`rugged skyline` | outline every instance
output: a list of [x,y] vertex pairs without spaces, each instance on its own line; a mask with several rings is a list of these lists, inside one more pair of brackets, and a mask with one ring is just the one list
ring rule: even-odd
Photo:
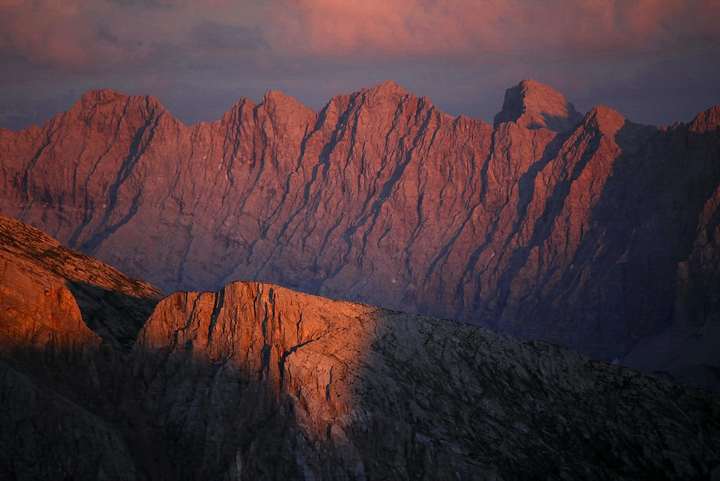
[[720,0],[0,0],[0,427],[0,480],[335,481],[517,481],[529,479],[720,481],[720,56]]
[[0,0],[0,59],[5,73],[0,80],[0,127],[15,129],[43,121],[52,114],[65,110],[89,88],[115,88],[129,93],[155,95],[183,122],[217,119],[241,96],[259,101],[267,88],[280,89],[317,110],[337,92],[348,92],[392,78],[421,95],[430,96],[443,111],[489,120],[498,109],[503,90],[521,78],[536,78],[558,88],[574,100],[581,111],[600,103],[612,106],[639,123],[665,124],[677,120],[689,121],[694,114],[720,100],[720,67],[713,59],[720,57],[720,2],[712,0],[645,0],[608,2],[553,0],[543,2],[402,0],[393,1],[277,0],[269,1],[189,0]]
[[171,291],[216,289],[235,279],[267,281],[325,296],[484,324],[526,338],[541,338],[566,345],[597,358],[614,359],[649,370],[661,369],[706,386],[720,382],[711,366],[718,366],[715,285],[720,274],[717,249],[720,188],[720,105],[703,110],[691,121],[666,128],[638,125],[611,108],[599,105],[582,114],[551,86],[527,79],[508,90],[494,124],[444,113],[428,97],[420,97],[391,81],[347,95],[337,95],[318,113],[279,91],[269,91],[259,104],[242,98],[217,121],[189,126],[180,123],[155,97],[126,95],[109,89],[88,92],[67,112],[23,132],[0,131],[0,212],[41,228],[68,244]]

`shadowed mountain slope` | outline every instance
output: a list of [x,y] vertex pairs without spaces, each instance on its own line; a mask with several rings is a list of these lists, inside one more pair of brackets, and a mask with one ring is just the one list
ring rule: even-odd
[[13,219],[0,216],[0,298],[4,307],[2,336],[4,341],[26,345],[33,342],[43,347],[47,342],[60,343],[59,348],[74,342],[83,344],[92,339],[103,340],[116,346],[130,345],[160,297],[160,292],[148,283],[132,280],[113,268],[91,258],[65,248],[56,240],[38,230]]
[[135,465],[125,441],[111,421],[97,414],[98,399],[111,399],[111,394],[102,388],[112,385],[113,371],[99,368],[108,365],[99,350],[102,344],[114,358],[113,349],[128,350],[159,298],[159,291],[147,283],[131,280],[116,270],[96,260],[62,247],[58,241],[39,231],[16,220],[0,216],[0,400],[0,479],[45,480],[68,479],[135,479]]
[[537,82],[525,81],[510,90],[494,126],[478,120],[450,116],[392,82],[334,98],[318,114],[280,92],[269,91],[258,105],[243,98],[216,122],[184,126],[151,97],[131,97],[107,90],[88,92],[72,109],[41,126],[18,132],[0,131],[0,211],[41,227],[64,242],[168,289],[215,289],[236,278],[269,281],[308,292],[482,324],[520,336],[552,340],[604,359],[621,358],[647,369],[671,370],[677,375],[702,369],[705,385],[715,385],[720,361],[713,354],[688,356],[687,344],[718,331],[717,211],[717,194],[720,183],[720,133],[716,106],[690,122],[659,128],[634,124],[612,109],[600,106],[580,117],[561,94]]
[[578,355],[544,343],[518,343],[481,328],[312,296],[264,283],[232,283],[216,293],[175,293],[160,303],[141,334],[136,350],[143,375],[160,405],[173,407],[157,413],[161,423],[173,426],[177,446],[205,446],[202,458],[189,458],[173,447],[169,450],[180,480],[205,476],[248,479],[323,479],[332,480],[419,479],[507,480],[540,479],[690,479],[707,475],[720,460],[716,452],[720,438],[720,405],[717,400],[626,369],[589,361]]
[[[215,292],[179,292],[160,300],[129,351],[108,342],[99,350],[92,334],[76,337],[77,325],[61,305],[50,306],[45,314],[55,319],[54,332],[74,337],[75,345],[0,344],[0,422],[14,428],[0,430],[0,478],[23,480],[200,480],[406,480],[643,479],[666,480],[708,479],[720,466],[720,402],[717,397],[616,366],[591,361],[564,349],[540,342],[521,343],[474,326],[323,298],[264,283],[234,282]],[[84,266],[101,280],[111,276],[118,289],[155,294],[148,286],[129,282],[117,272],[64,250],[68,263],[55,266],[56,272]],[[22,253],[26,263],[46,268],[43,249]],[[23,244],[6,232],[0,239],[3,250],[16,250]],[[34,236],[38,232],[11,224],[12,232]],[[9,297],[0,297],[0,314],[7,311]],[[18,306],[21,315],[33,306]],[[0,315],[2,325],[14,322]]]

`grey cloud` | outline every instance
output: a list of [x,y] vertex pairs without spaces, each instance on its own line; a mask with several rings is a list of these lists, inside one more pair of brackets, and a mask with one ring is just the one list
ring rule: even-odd
[[[318,110],[334,94],[348,92],[387,79],[394,79],[420,95],[426,95],[447,112],[491,120],[502,102],[503,89],[529,76],[556,86],[582,109],[597,103],[610,104],[639,122],[662,123],[684,119],[714,103],[720,103],[720,67],[714,59],[720,57],[719,37],[709,28],[717,18],[696,18],[700,26],[695,32],[688,25],[688,13],[667,24],[668,15],[653,16],[666,23],[644,23],[642,15],[616,8],[615,16],[602,28],[614,35],[608,48],[595,48],[603,42],[574,31],[574,23],[552,22],[554,38],[532,43],[539,33],[536,27],[523,31],[523,19],[505,15],[507,5],[537,5],[532,3],[481,0],[493,7],[495,28],[509,40],[492,44],[495,30],[483,25],[484,38],[458,36],[458,51],[448,50],[457,44],[412,43],[435,23],[452,38],[455,17],[436,18],[416,12],[409,27],[395,39],[394,28],[405,24],[401,15],[378,31],[372,24],[352,26],[371,14],[356,4],[360,18],[344,19],[342,0],[322,0],[333,7],[326,18],[315,0],[285,0],[234,2],[227,0],[205,0],[200,2],[160,0],[68,0],[61,4],[47,0],[35,1],[45,16],[21,6],[4,19],[0,14],[0,63],[5,68],[0,80],[0,126],[17,128],[42,119],[70,105],[83,89],[101,87],[157,96],[179,117],[187,122],[216,119],[241,96],[259,99],[265,89],[281,89]],[[463,35],[485,20],[474,6],[463,20]],[[439,5],[432,0],[397,0],[405,5],[431,10]],[[617,41],[629,30],[634,32],[632,48],[619,48]],[[307,15],[297,23],[284,23],[298,8]],[[641,0],[637,5],[671,4],[677,0]],[[381,14],[389,8],[379,0],[367,0]],[[334,29],[328,18],[354,27],[350,30]],[[700,11],[703,1],[692,1],[691,11]],[[553,0],[549,3],[559,9],[565,0]],[[652,41],[638,42],[646,31]],[[406,43],[398,48],[390,48],[395,41]],[[577,46],[570,42],[578,37],[584,42]],[[289,48],[294,44],[311,48]]]
[[239,49],[248,50],[256,50],[269,47],[260,29],[211,21],[206,21],[194,27],[192,38],[196,47],[213,52]]

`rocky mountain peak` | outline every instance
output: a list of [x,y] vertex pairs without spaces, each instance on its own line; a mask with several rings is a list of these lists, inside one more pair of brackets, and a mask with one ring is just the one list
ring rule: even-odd
[[271,89],[266,91],[262,99],[262,103],[270,105],[278,105],[299,104],[300,102],[295,98],[284,93],[283,91]]
[[701,133],[720,130],[720,105],[716,105],[697,115],[690,124],[690,131]]
[[291,132],[294,138],[301,138],[304,134],[306,127],[310,124],[314,123],[316,116],[316,112],[295,98],[284,93],[278,90],[268,90],[265,94],[261,103],[257,106],[268,115],[274,125],[282,125],[286,132]]
[[384,100],[390,98],[400,98],[408,95],[412,95],[412,93],[396,82],[391,80],[387,80],[370,88],[361,90],[361,94],[366,96],[366,97],[375,101]]
[[263,97],[262,101],[259,105],[269,112],[281,112],[285,114],[298,114],[304,116],[314,116],[315,112],[307,106],[295,98],[279,90],[268,90]]
[[502,110],[496,115],[494,120],[496,125],[505,122],[514,122],[523,127],[531,129],[545,128],[559,132],[569,130],[580,121],[582,117],[561,93],[549,86],[534,80],[523,80],[517,85],[506,90]]
[[157,98],[152,96],[132,96],[110,89],[101,89],[97,90],[91,90],[83,94],[78,102],[69,111],[88,122],[92,119],[94,123],[104,123],[120,116],[131,115],[141,120],[157,117],[167,112],[165,108]]
[[112,89],[106,88],[102,89],[89,90],[82,95],[80,101],[83,104],[93,104],[110,102],[118,100],[123,100],[128,98],[127,95]]
[[399,94],[404,95],[410,92],[405,88],[396,82],[392,80],[386,80],[366,90],[368,91],[378,93],[395,94]]
[[[662,328],[675,303],[677,267],[694,247],[685,226],[708,206],[703,218],[711,219],[720,173],[716,170],[720,137],[705,134],[689,145],[686,123],[663,131],[652,128],[623,128],[623,116],[601,105],[579,120],[571,140],[530,122],[545,122],[550,111],[576,118],[562,95],[536,82],[524,81],[508,94],[507,105],[517,101],[519,114],[496,129],[482,122],[441,114],[432,104],[391,82],[333,98],[319,114],[280,92],[270,91],[258,106],[249,101],[239,104],[220,122],[189,127],[147,110],[143,97],[123,97],[138,105],[117,101],[69,114],[38,129],[0,136],[0,211],[45,228],[61,240],[170,290],[214,289],[232,279],[262,279],[310,292],[449,318],[486,322],[508,332],[570,345],[601,359],[615,359],[642,337]],[[698,129],[717,124],[717,110],[710,110],[695,121]],[[116,98],[112,91],[88,94],[87,98]],[[625,269],[625,263],[653,268]]]
[[588,127],[594,129],[607,135],[613,135],[624,125],[626,120],[624,116],[610,107],[602,105],[598,105],[589,111],[583,118],[583,124]]

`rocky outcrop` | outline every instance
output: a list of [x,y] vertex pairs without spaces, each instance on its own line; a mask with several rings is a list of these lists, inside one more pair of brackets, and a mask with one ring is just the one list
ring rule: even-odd
[[112,395],[102,389],[116,385],[115,372],[107,358],[118,359],[123,349],[128,349],[158,300],[160,291],[146,283],[132,280],[101,262],[62,247],[57,240],[16,220],[0,216],[0,400],[0,479],[26,480],[39,479],[136,480],[135,463],[121,431],[107,417],[97,414],[104,402],[113,402]]
[[[357,303],[335,301],[264,283],[234,282],[215,292],[179,292],[160,300],[129,350],[121,343],[106,342],[98,349],[90,331],[90,345],[53,345],[53,350],[41,349],[24,337],[12,349],[0,344],[0,420],[7,429],[0,430],[0,478],[23,480],[192,480],[207,479],[240,480],[429,480],[444,479],[493,480],[554,479],[707,479],[720,463],[720,402],[717,397],[616,366],[593,361],[553,345],[537,342],[522,343],[475,326],[400,313]],[[154,299],[156,291],[94,261],[61,248],[51,239],[18,223],[3,219],[2,249],[38,269],[27,276],[76,275],[112,289]],[[56,332],[80,330],[71,322],[67,323],[64,304],[48,304],[45,314],[54,319]],[[105,324],[124,323],[124,312],[111,311]],[[32,303],[17,306],[17,315],[36,316]],[[0,297],[0,312],[6,311],[8,297]]]
[[65,248],[56,240],[40,231],[11,218],[0,216],[0,302],[2,306],[0,339],[4,344],[31,345],[43,350],[49,343],[64,351],[74,344],[84,346],[103,340],[116,346],[130,345],[160,297],[160,292],[148,283],[132,280],[113,268],[98,261]]
[[495,126],[504,122],[513,122],[520,126],[530,129],[545,128],[559,132],[563,132],[573,129],[582,119],[582,115],[576,111],[573,105],[559,92],[548,86],[533,80],[524,80],[514,87],[507,90],[505,96],[502,109],[495,117]]
[[[703,396],[623,368],[592,362],[562,349],[543,343],[518,343],[477,327],[311,296],[273,285],[237,282],[216,293],[176,293],[160,302],[141,334],[135,352],[140,375],[149,385],[158,422],[174,435],[168,448],[177,479],[386,479],[578,479],[689,479],[706,476],[720,462],[716,449],[720,441],[720,404]],[[197,456],[188,458],[181,446],[192,446]]]
[[[623,359],[644,341],[667,332],[687,317],[695,327],[714,323],[718,270],[704,261],[715,255],[715,244],[704,240],[713,231],[712,204],[720,179],[720,140],[714,108],[689,123],[664,128],[636,125],[608,107],[596,107],[580,118],[559,92],[527,80],[507,92],[505,105],[494,126],[466,117],[452,117],[392,82],[333,98],[318,114],[280,92],[269,92],[258,105],[243,98],[218,121],[187,126],[176,120],[152,97],[131,97],[110,91],[88,92],[72,109],[39,128],[0,133],[0,210],[43,228],[70,245],[168,289],[215,289],[234,279],[264,280],[313,293],[483,324],[524,337],[550,339],[604,359]],[[667,369],[666,363],[655,363],[653,355],[637,355],[647,369]],[[703,359],[709,373],[719,364]]]

